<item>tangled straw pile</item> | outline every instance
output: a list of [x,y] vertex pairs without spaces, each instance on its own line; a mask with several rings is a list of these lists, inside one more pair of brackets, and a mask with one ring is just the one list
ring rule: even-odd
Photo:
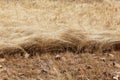
[[32,55],[37,53],[41,54],[42,53],[57,53],[61,52],[70,51],[76,53],[82,53],[87,52],[91,53],[98,52],[109,52],[114,50],[116,51],[120,51],[120,38],[119,40],[120,32],[120,27],[119,29],[120,23],[120,16],[119,18],[120,10],[120,2],[116,0],[117,1],[109,0],[77,0],[73,1],[65,0],[64,1],[60,0],[35,0],[31,1],[27,0],[8,0],[10,1],[1,0],[0,3],[0,19],[1,17],[0,24],[0,39],[1,37],[0,46],[0,53],[1,55],[8,54],[21,54],[28,53]]
[[22,42],[19,43],[14,45],[7,45],[1,46],[0,53],[2,55],[6,55],[4,54],[11,55],[18,54],[18,53],[22,55],[24,55],[24,53],[27,53],[33,55],[37,53],[37,54],[46,53],[57,53],[64,52],[68,51],[76,53],[83,53],[87,52],[91,53],[100,52],[104,53],[105,52],[110,52],[114,50],[115,51],[120,51],[120,43],[119,39],[118,41],[112,41],[106,40],[108,41],[103,41],[93,40],[88,37],[90,36],[86,36],[88,35],[80,32],[82,31],[76,30],[69,30],[65,32],[60,35],[59,38],[51,38],[43,37],[38,35],[38,36],[31,37]]

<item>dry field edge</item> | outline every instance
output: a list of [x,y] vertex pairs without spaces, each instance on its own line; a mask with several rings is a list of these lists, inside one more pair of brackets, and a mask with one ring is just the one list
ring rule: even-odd
[[[12,55],[17,54],[24,55],[26,53],[32,55],[36,54],[51,53],[60,53],[69,52],[78,53],[76,54],[81,53],[109,53],[115,51],[120,51],[120,43],[119,39],[118,41],[109,41],[111,40],[102,41],[94,40],[90,39],[82,33],[79,32],[81,31],[73,30],[69,30],[65,32],[60,36],[60,39],[52,39],[46,38],[39,36],[28,39],[25,41],[16,45],[4,45],[2,48],[1,46],[0,53],[1,56],[8,55]],[[79,33],[76,33],[77,32]]]
[[0,0],[0,80],[120,80],[120,0]]
[[119,26],[120,18],[119,19],[120,5],[119,7],[120,2],[116,0],[115,1],[109,0],[56,0],[28,0],[22,1],[24,0],[1,0],[0,3],[0,19],[1,17],[0,24],[0,36],[1,40],[0,45],[0,55],[2,56],[8,54],[22,54],[27,53],[32,55],[38,53],[38,54],[51,52],[49,53],[57,53],[69,51],[75,53],[86,53],[84,52],[93,53],[99,52],[103,53],[115,51],[120,51]]

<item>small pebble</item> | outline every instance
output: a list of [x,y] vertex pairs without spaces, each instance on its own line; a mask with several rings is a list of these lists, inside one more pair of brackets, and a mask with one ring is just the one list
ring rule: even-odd
[[108,54],[109,56],[113,58],[115,56],[112,54]]
[[115,62],[113,62],[113,66],[117,68],[120,68],[120,64],[119,64]]
[[55,60],[60,60],[61,58],[61,56],[60,55],[56,55],[55,58]]

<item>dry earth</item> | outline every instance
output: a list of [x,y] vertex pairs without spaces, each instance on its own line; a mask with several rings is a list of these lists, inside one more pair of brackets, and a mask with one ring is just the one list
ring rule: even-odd
[[87,53],[83,54],[76,54],[68,52],[66,53],[54,54],[46,53],[48,54],[43,54],[39,56],[37,55],[27,59],[19,56],[9,58],[8,56],[5,61],[5,59],[0,59],[0,76],[1,80],[118,80],[112,78],[118,78],[117,75],[120,75],[120,55],[119,53],[105,54],[100,53],[96,54],[91,54]]
[[[0,63],[0,78],[6,80],[31,80],[88,80],[112,80],[113,78],[117,78],[120,76],[120,53],[119,55],[120,47],[120,1],[118,0],[0,0],[0,58],[1,56]],[[116,74],[117,77],[114,77],[114,72],[118,72]]]

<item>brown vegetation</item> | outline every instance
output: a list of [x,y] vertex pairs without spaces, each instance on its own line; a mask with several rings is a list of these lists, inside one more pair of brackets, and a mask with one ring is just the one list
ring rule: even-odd
[[[89,60],[91,60],[92,59],[93,63],[94,66],[98,65],[97,62],[93,61],[93,56],[89,58],[88,57],[93,54],[100,54],[97,57],[101,55],[110,53],[117,52],[115,55],[116,60],[115,61],[119,62],[119,58],[116,58],[120,50],[120,38],[119,40],[120,32],[120,1],[118,0],[0,0],[0,57],[3,58],[8,58],[8,57],[12,58],[12,56],[20,55],[24,56],[29,55],[32,57],[36,55],[40,55],[41,56],[38,57],[42,58],[42,56],[41,55],[48,56],[45,60],[52,57],[53,58],[56,54],[57,53],[65,53],[64,56],[71,59],[70,63],[76,59],[72,57],[80,55],[75,53],[86,53],[86,59],[85,60],[83,56],[79,58],[83,59],[83,65],[85,65],[85,63],[89,64]],[[57,69],[58,73],[58,74],[56,78],[59,78],[59,80],[62,80],[61,76],[65,76],[65,80],[76,80],[80,78],[75,78],[77,73],[73,71],[76,74],[68,73],[62,75]],[[89,74],[86,73],[82,75],[84,75],[88,74],[91,79],[99,79],[96,76],[100,74],[102,76],[98,76],[102,79],[112,79],[108,76],[109,77],[103,77],[100,71],[97,74],[93,73],[94,77],[89,75],[93,72],[88,72]],[[64,66],[62,66],[54,65],[63,69],[62,67],[67,67],[64,65],[71,66],[65,62],[65,64],[63,64],[61,60],[60,65]],[[113,67],[107,65],[104,69],[106,69],[102,71],[104,71],[108,68],[113,70],[114,71]],[[77,69],[78,67],[73,67],[73,66],[77,66],[75,60],[72,67],[67,68],[73,68]],[[101,65],[97,66],[97,68],[103,69],[102,63],[100,61]],[[2,65],[6,65],[11,64],[12,60],[7,63],[6,63]],[[54,60],[51,62],[55,63],[58,61]],[[27,62],[27,60],[23,58],[23,61]],[[32,60],[24,65],[31,63],[32,61]],[[33,60],[33,62],[37,64],[38,63]],[[95,72],[96,68],[92,71]],[[44,74],[45,73],[47,72],[43,70]],[[92,67],[88,65],[88,68]],[[106,72],[105,75],[109,75]],[[22,62],[19,64],[23,65]],[[48,74],[47,76],[46,80],[47,78],[48,80]],[[93,53],[91,54],[87,54],[88,53]],[[107,60],[108,62],[111,60]],[[70,53],[70,55],[67,54]],[[87,71],[82,71],[85,72]],[[99,63],[99,59],[98,62]]]

